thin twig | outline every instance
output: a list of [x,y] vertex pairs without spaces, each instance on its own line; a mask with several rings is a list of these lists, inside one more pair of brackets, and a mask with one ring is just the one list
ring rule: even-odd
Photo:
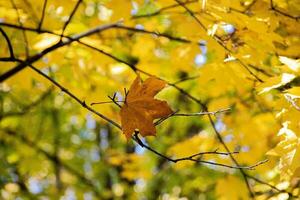
[[174,115],[178,112],[180,111],[178,110],[177,110],[173,112],[172,113],[165,117],[161,118],[154,123],[155,126],[157,126],[162,123],[166,120]]
[[37,30],[40,31],[41,30],[45,15],[47,5],[47,1],[49,0],[44,0],[44,2],[42,12],[41,18],[39,22]]
[[196,79],[200,77],[201,76],[197,75],[195,76],[182,78],[182,79],[175,82],[172,84],[177,84],[187,81]]
[[222,109],[215,111],[209,111],[209,112],[207,111],[195,113],[177,113],[180,111],[178,110],[165,117],[160,119],[153,124],[156,126],[160,124],[166,120],[172,117],[187,117],[196,116],[211,115],[215,115],[219,113],[223,113],[228,112],[232,109],[230,108],[225,108],[227,109]]
[[215,115],[219,113],[229,112],[232,109],[230,108],[225,108],[227,109],[222,109],[215,111],[209,111],[209,112],[207,111],[195,113],[177,113],[171,116],[171,117],[176,116],[195,116],[210,115]]
[[[24,44],[25,48],[25,51],[26,57],[29,57],[29,48],[27,36],[25,31],[23,29],[22,31],[23,37],[25,45]],[[15,0],[10,0],[16,12],[19,25],[22,26],[23,26],[23,23],[22,23],[18,8],[17,7],[14,1]]]
[[[142,33],[146,34],[155,35],[155,36],[167,38],[171,40],[185,43],[192,43],[192,41],[187,39],[170,35],[165,33],[161,33],[154,31],[150,31],[145,29],[141,29],[127,26],[119,24],[119,25],[116,26],[116,28],[122,29],[130,31]],[[197,43],[201,46],[203,46],[203,44],[199,43]]]
[[62,92],[63,92],[76,101],[83,107],[95,114],[106,121],[113,125],[119,129],[121,129],[121,126],[116,122],[109,118],[97,111],[92,108],[85,103],[86,102],[81,100],[67,89],[60,84],[56,81],[50,77],[45,74],[41,71],[35,67],[33,65],[29,64],[29,67],[42,76],[47,79],[51,82],[56,86],[62,90]]
[[0,27],[0,31],[4,37],[7,43],[10,54],[10,59],[14,59],[15,57],[13,48],[10,40],[8,36],[4,30]]
[[108,96],[109,100],[110,98],[112,102],[120,108],[123,107],[119,104],[117,103],[119,102],[115,100],[116,94],[115,92],[113,97]]
[[96,105],[104,104],[108,104],[116,102],[118,103],[121,102],[125,102],[123,101],[105,101],[101,102],[93,102],[90,104],[91,106]]
[[68,25],[71,21],[79,6],[82,1],[83,0],[78,0],[68,19],[64,24],[63,28],[62,29],[61,38],[59,39],[62,39],[66,28],[67,28]]
[[182,161],[189,161],[211,165],[219,166],[229,168],[235,169],[239,169],[254,170],[255,168],[256,167],[266,162],[267,161],[262,161],[251,166],[233,166],[220,163],[213,162],[211,161],[207,161],[200,159],[196,159],[193,157],[202,156],[208,154],[227,155],[229,155],[237,153],[238,152],[219,152],[215,151],[207,152],[202,152],[185,157],[174,159],[163,154],[159,152],[142,142],[140,138],[138,136],[139,132],[137,131],[135,131],[135,135],[131,138],[138,143],[142,148],[146,148],[146,149],[163,158],[168,161],[175,163]]
[[[166,6],[159,9],[158,10],[151,13],[144,14],[138,15],[134,15],[133,14],[132,19],[147,18],[155,16],[161,14],[163,11],[178,7],[181,5],[175,4],[171,4],[173,5]],[[186,4],[185,5],[198,2],[198,0],[188,0],[182,3]]]

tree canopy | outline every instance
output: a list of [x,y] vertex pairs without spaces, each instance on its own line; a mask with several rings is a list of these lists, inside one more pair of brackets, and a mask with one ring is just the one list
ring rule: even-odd
[[67,0],[0,0],[0,7],[0,159],[0,199],[173,199],[272,200],[298,199],[300,194],[300,0]]

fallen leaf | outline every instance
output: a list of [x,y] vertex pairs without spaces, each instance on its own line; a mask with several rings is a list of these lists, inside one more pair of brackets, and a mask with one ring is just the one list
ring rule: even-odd
[[130,88],[120,112],[122,128],[123,132],[128,139],[137,128],[142,136],[156,135],[156,130],[153,121],[155,119],[165,117],[172,113],[172,111],[166,101],[154,99],[154,96],[166,86],[166,82],[155,77],[151,77],[147,79],[142,83],[140,77],[138,76],[133,83]]

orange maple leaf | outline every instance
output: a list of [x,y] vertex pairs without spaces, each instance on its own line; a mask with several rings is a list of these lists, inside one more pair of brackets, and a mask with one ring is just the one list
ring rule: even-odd
[[155,119],[165,117],[169,115],[173,112],[169,106],[166,101],[154,99],[154,96],[166,86],[166,82],[157,78],[153,76],[147,79],[142,83],[140,78],[141,77],[137,76],[130,88],[120,112],[122,129],[123,132],[127,138],[130,138],[135,130],[138,129],[141,135],[145,137],[151,135],[156,136],[156,130],[153,121]]

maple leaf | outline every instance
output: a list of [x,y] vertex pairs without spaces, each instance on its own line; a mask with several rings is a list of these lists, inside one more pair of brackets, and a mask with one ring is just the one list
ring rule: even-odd
[[169,106],[166,101],[154,99],[154,96],[166,86],[166,82],[157,78],[153,76],[147,79],[142,83],[140,78],[141,77],[137,76],[130,88],[120,112],[122,128],[123,132],[127,138],[130,138],[135,130],[138,129],[141,135],[145,137],[151,135],[156,136],[156,130],[153,121],[155,119],[165,117],[169,115],[173,112]]
[[278,156],[280,157],[280,161],[278,166],[280,171],[281,177],[282,179],[287,178],[294,174],[294,176],[298,176],[296,173],[300,165],[300,138],[298,138],[295,132],[288,128],[288,125],[291,123],[287,121],[283,123],[283,126],[279,131],[277,135],[281,136],[281,140],[277,145],[276,147],[267,152],[267,155],[274,156]]

